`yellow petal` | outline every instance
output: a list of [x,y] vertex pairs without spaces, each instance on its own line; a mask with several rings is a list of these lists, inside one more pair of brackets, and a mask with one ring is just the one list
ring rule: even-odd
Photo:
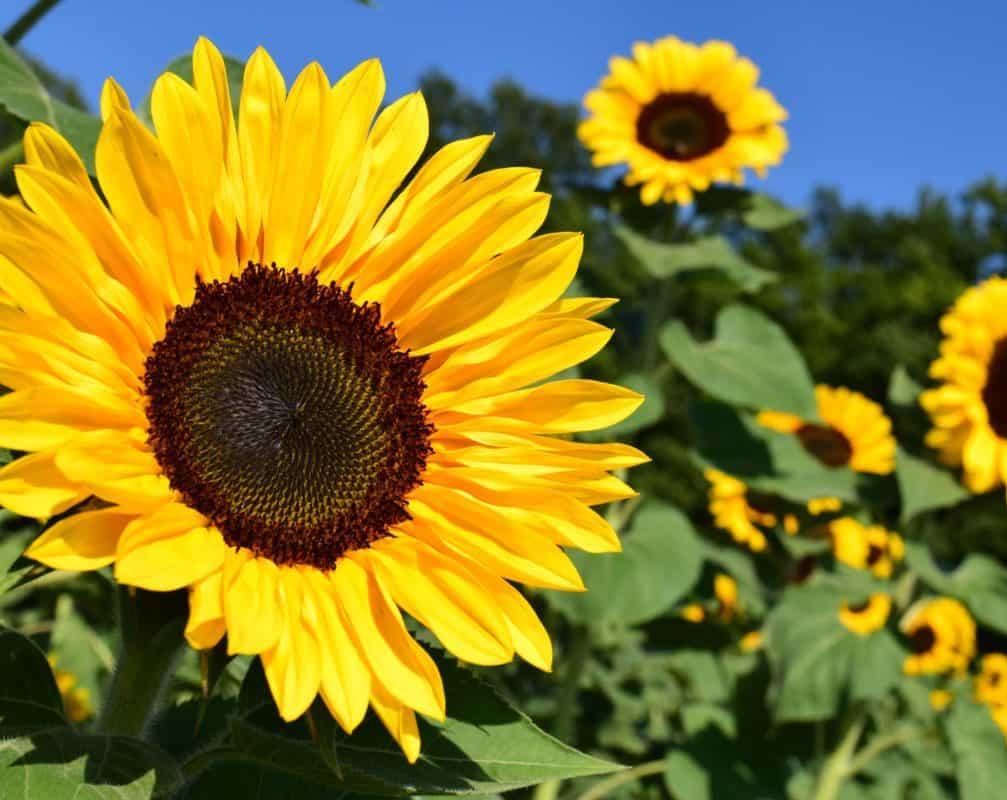
[[185,634],[186,639],[193,648],[199,650],[208,650],[216,646],[226,632],[226,628],[221,597],[222,593],[222,572],[216,571],[192,586],[189,595],[189,603],[190,609]]
[[190,586],[221,568],[228,549],[220,533],[214,528],[206,528],[207,521],[201,514],[182,504],[172,503],[162,507],[148,516],[138,518],[128,526],[119,542],[116,555],[116,579],[120,582],[156,591],[170,591]]
[[371,704],[382,722],[401,748],[409,764],[415,763],[420,753],[421,743],[415,714],[412,709],[397,700],[382,684],[379,680],[375,680],[371,687]]
[[54,463],[52,451],[24,455],[0,469],[0,505],[22,516],[45,519],[63,512],[85,499],[89,493],[86,489],[66,478]]
[[281,717],[288,722],[297,719],[308,709],[318,692],[321,674],[319,645],[312,632],[302,618],[302,575],[298,570],[291,568],[280,568],[280,604],[284,622],[281,634],[275,646],[261,655],[266,676]]
[[112,563],[115,559],[118,542],[127,525],[135,519],[135,515],[115,508],[77,513],[56,523],[35,540],[26,552],[27,556],[55,569],[74,571],[86,571],[98,569]]
[[273,647],[280,635],[283,623],[280,606],[279,571],[273,563],[265,559],[250,558],[245,554],[232,554],[227,558],[223,579],[224,610],[228,633],[228,653],[259,654]]

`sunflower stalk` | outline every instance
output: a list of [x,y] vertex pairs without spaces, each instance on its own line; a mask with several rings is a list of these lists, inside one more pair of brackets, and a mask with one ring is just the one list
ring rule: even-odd
[[98,724],[98,729],[105,734],[140,736],[144,732],[157,707],[184,646],[183,632],[185,623],[186,600],[184,592],[159,593],[118,586],[118,611],[121,645],[114,676]]
[[839,743],[826,760],[819,774],[812,800],[836,800],[843,784],[850,775],[850,767],[856,748],[867,722],[866,712],[859,708],[851,715]]
[[4,32],[3,37],[12,46],[20,42],[48,12],[58,4],[61,0],[38,0],[28,9]]

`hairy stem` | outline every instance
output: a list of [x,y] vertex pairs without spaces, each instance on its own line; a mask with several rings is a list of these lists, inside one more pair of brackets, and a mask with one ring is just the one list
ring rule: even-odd
[[4,32],[3,37],[11,46],[15,45],[54,7],[58,4],[61,0],[37,0],[34,4],[30,7]]
[[162,593],[141,591],[119,586],[119,620],[122,642],[114,676],[97,727],[102,733],[138,736],[143,733],[156,708],[184,644],[183,635],[186,600],[184,592]]
[[846,775],[850,777],[854,776],[862,770],[875,758],[884,752],[921,736],[923,732],[918,728],[905,727],[894,731],[886,736],[876,737],[850,759],[846,769]]
[[599,800],[613,790],[627,783],[633,782],[652,775],[663,773],[667,767],[664,759],[660,759],[644,763],[616,774],[599,782],[578,797],[577,800]]

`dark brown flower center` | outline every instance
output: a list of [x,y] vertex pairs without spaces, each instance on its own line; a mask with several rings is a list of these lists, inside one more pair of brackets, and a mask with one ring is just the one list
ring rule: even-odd
[[668,159],[678,161],[687,161],[699,158],[721,147],[729,139],[730,129],[726,116],[707,95],[689,92],[670,92],[659,95],[642,109],[637,120],[637,138],[641,144]]
[[982,399],[986,408],[990,426],[999,438],[1007,439],[1007,337],[996,342],[992,356],[988,365],[986,382],[982,391]]
[[804,449],[828,467],[836,467],[846,465],[852,456],[852,447],[846,436],[832,427],[808,424],[804,424],[797,431],[797,435]]
[[304,564],[328,570],[348,550],[360,548],[386,535],[390,526],[407,520],[406,495],[421,482],[432,430],[423,401],[422,359],[400,349],[392,325],[382,325],[379,306],[356,303],[337,285],[321,286],[314,275],[251,264],[241,275],[223,283],[199,283],[192,305],[178,309],[147,361],[145,379],[150,444],[173,489],[217,526],[230,546],[244,547],[279,564]]
[[867,611],[871,607],[871,602],[869,599],[864,601],[847,605],[847,610],[852,613],[858,615]]
[[879,562],[885,554],[885,548],[873,543],[869,545],[867,558],[866,561],[869,566],[873,566]]
[[928,625],[924,625],[914,630],[911,634],[909,644],[913,653],[918,654],[923,654],[931,651],[936,643],[937,639],[934,630]]

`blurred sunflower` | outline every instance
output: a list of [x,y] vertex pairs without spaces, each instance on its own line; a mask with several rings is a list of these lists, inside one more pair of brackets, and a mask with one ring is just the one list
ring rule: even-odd
[[939,323],[944,336],[940,349],[940,356],[930,367],[930,376],[941,381],[943,385],[920,393],[920,403],[930,416],[934,427],[926,437],[927,444],[940,451],[940,459],[949,465],[963,467],[965,486],[974,493],[986,492],[1004,483],[1007,476],[1007,320],[1002,312],[1007,299],[1007,279],[994,277],[964,292]]
[[775,431],[796,435],[807,452],[829,467],[849,466],[853,471],[884,475],[894,471],[896,446],[890,421],[879,404],[850,389],[818,385],[815,391],[819,415],[823,424],[806,422],[796,415],[769,410],[758,413],[757,421],[764,426]]
[[976,699],[984,703],[992,705],[1007,705],[1007,655],[999,653],[983,655],[980,666],[980,673],[975,680],[975,691]]
[[944,689],[935,689],[930,691],[929,696],[929,701],[932,708],[938,712],[942,711],[949,707],[954,698],[953,694],[949,691]]
[[646,461],[640,451],[621,445],[583,444],[556,436],[610,425],[634,411],[642,397],[618,387],[586,380],[541,381],[601,350],[611,331],[588,320],[612,300],[560,299],[579,265],[581,236],[562,233],[531,238],[545,218],[550,198],[536,191],[537,170],[501,169],[469,177],[491,140],[484,136],[445,145],[400,188],[427,144],[428,112],[419,93],[393,102],[376,117],[385,85],[378,61],[365,62],[332,85],[318,64],[307,66],[288,91],[277,67],[261,48],[248,60],[235,122],[224,60],[203,38],[193,50],[194,86],[171,73],[157,79],[150,102],[155,134],[146,130],[113,80],[105,84],[96,161],[100,196],[67,141],[43,124],[30,126],[16,180],[28,207],[0,201],[0,251],[20,279],[19,309],[0,309],[0,380],[14,390],[0,399],[0,446],[30,452],[0,472],[1,501],[18,513],[47,519],[93,496],[103,503],[56,522],[29,548],[28,555],[57,569],[90,570],[113,564],[117,581],[153,591],[191,590],[187,641],[204,650],[227,638],[228,652],[259,655],[280,714],[294,720],[320,695],[341,727],[351,732],[372,706],[412,762],[421,748],[415,712],[443,720],[446,700],[436,664],[408,633],[400,607],[429,628],[456,657],[474,664],[502,664],[518,655],[545,671],[551,668],[551,641],[530,605],[508,581],[577,592],[584,587],[563,546],[604,553],[620,547],[613,529],[589,507],[634,494],[609,472]]
[[853,518],[844,517],[833,521],[829,525],[829,531],[832,541],[835,558],[842,563],[857,569],[869,569],[876,578],[886,579],[890,577],[897,562],[901,561],[904,556],[904,544],[901,537],[879,525],[864,526]]
[[867,601],[857,604],[850,604],[843,602],[839,611],[839,618],[842,625],[851,631],[861,636],[867,636],[884,627],[890,614],[892,604],[891,599],[887,594],[877,593],[870,596]]
[[84,722],[92,717],[94,712],[89,690],[85,687],[78,686],[77,677],[73,672],[58,668],[56,656],[49,655],[48,659],[58,689],[61,697],[67,718],[76,723]]
[[901,623],[901,630],[908,639],[912,653],[904,663],[905,674],[937,674],[951,671],[957,674],[963,674],[974,656],[976,648],[976,626],[967,609],[958,601],[952,598],[942,597],[919,602],[908,611]]
[[593,154],[593,163],[599,167],[627,163],[626,184],[641,185],[641,201],[648,205],[662,201],[689,204],[695,191],[705,191],[713,181],[743,183],[743,169],[752,168],[762,178],[767,168],[779,163],[788,146],[787,135],[780,124],[788,115],[767,89],[757,87],[758,69],[750,60],[738,56],[733,46],[720,40],[698,45],[667,36],[652,43],[635,43],[632,58],[612,57],[609,74],[583,100],[590,117],[582,123],[577,134]]
[[764,531],[760,528],[773,528],[777,523],[777,516],[768,510],[762,496],[750,492],[744,482],[715,469],[708,469],[703,473],[710,485],[709,492],[709,510],[715,525],[729,533],[735,541],[746,546],[754,552],[760,552],[766,549],[767,541]]

